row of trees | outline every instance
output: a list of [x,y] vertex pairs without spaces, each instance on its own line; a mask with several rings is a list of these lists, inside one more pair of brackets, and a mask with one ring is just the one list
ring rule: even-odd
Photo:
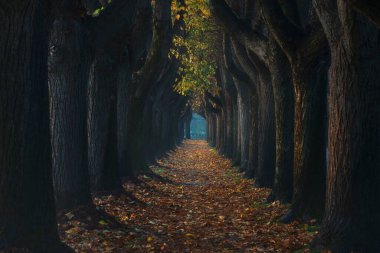
[[174,36],[182,37],[186,34],[184,1],[116,0],[110,1],[78,0],[20,0],[14,1],[0,0],[0,24],[3,29],[0,38],[0,252],[16,252],[21,248],[40,253],[46,252],[53,253],[71,251],[60,243],[57,231],[56,210],[69,209],[84,205],[92,205],[92,192],[122,192],[121,177],[131,177],[148,169],[147,164],[173,147],[183,138],[184,124],[191,115],[188,98],[174,91],[173,87],[182,77],[179,59],[169,51],[177,46],[172,43]]
[[377,207],[380,202],[380,109],[378,102],[380,95],[380,35],[379,31],[380,5],[371,1],[323,0],[287,1],[275,0],[239,1],[209,0],[211,12],[222,27],[217,54],[217,74],[218,93],[205,93],[203,107],[208,123],[208,141],[217,147],[220,152],[229,157],[250,177],[255,177],[256,186],[273,188],[269,199],[292,204],[289,213],[280,219],[284,222],[290,222],[296,219],[312,220],[322,220],[320,232],[313,242],[313,247],[340,252],[380,252],[380,238],[377,230],[380,225],[380,213]]

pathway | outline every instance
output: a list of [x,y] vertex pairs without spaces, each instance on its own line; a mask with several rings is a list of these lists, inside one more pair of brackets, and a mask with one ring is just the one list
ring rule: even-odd
[[315,230],[314,226],[295,223],[288,225],[280,224],[275,221],[286,212],[287,207],[276,202],[268,204],[265,200],[270,190],[251,187],[254,181],[245,179],[232,167],[230,161],[220,156],[203,141],[186,141],[183,145],[150,168],[155,173],[141,176],[137,182],[126,182],[125,187],[126,191],[132,193],[137,200],[131,199],[128,195],[114,196],[108,196],[96,198],[97,207],[116,218],[120,226],[111,226],[106,218],[98,220],[98,226],[92,227],[86,226],[85,221],[75,217],[75,213],[66,214],[69,218],[60,228],[63,239],[79,252],[198,252],[202,253],[253,252],[310,252],[306,248],[312,237]]

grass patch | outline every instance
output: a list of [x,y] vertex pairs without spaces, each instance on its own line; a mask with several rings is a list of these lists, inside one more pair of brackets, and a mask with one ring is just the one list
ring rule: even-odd
[[154,170],[152,171],[158,174],[162,174],[166,172],[167,172],[167,170],[163,168],[161,168],[157,167],[159,168],[155,168],[151,169]]
[[225,173],[227,177],[231,178],[235,183],[239,184],[241,182],[242,178],[242,177],[240,173],[237,169],[228,169]]
[[263,202],[253,202],[251,205],[252,208],[257,208],[268,207],[272,204],[271,203]]

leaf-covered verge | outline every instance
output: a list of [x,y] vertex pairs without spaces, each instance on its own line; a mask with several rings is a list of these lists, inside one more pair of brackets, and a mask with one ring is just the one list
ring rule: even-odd
[[141,176],[134,182],[124,182],[126,193],[118,196],[106,196],[94,198],[99,214],[89,216],[86,212],[79,210],[61,215],[60,231],[62,239],[78,252],[219,252],[309,252],[308,245],[316,231],[316,227],[311,224],[301,224],[297,222],[290,224],[280,224],[276,220],[286,213],[288,207],[277,202],[267,203],[266,198],[271,190],[254,188],[252,180],[246,179],[232,166],[229,160],[220,156],[203,141],[188,141],[152,167],[152,172]]

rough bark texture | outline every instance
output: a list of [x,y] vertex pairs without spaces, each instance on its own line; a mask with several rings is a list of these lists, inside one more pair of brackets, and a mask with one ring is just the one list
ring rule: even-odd
[[84,31],[80,21],[70,17],[62,16],[57,16],[52,26],[49,43],[49,80],[51,131],[51,137],[53,156],[53,174],[56,203],[58,209],[69,209],[81,205],[91,203],[88,167],[87,144],[87,126],[86,122],[87,114],[87,87],[89,70],[90,66],[88,53],[85,46]]
[[90,94],[89,107],[89,146],[90,168],[92,182],[92,186],[95,191],[117,191],[121,189],[121,183],[119,178],[118,155],[118,140],[117,135],[118,131],[117,116],[118,118],[117,107],[117,89],[119,73],[117,64],[119,63],[111,52],[103,52],[98,54],[92,67],[89,94]]
[[319,22],[315,18],[314,12],[310,8],[310,1],[300,2],[292,2],[288,4],[274,0],[262,0],[261,5],[266,22],[271,33],[287,57],[291,65],[295,97],[294,164],[294,193],[291,212],[282,219],[287,222],[297,218],[321,218],[324,204],[326,153],[326,77],[325,70],[328,63],[326,57],[327,42]]
[[380,195],[379,181],[380,177],[379,167],[380,119],[378,100],[380,96],[380,84],[379,31],[375,26],[363,17],[353,12],[341,1],[329,1],[322,0],[314,2],[330,43],[331,53],[330,83],[329,126],[329,164],[327,180],[327,193],[326,210],[320,234],[314,244],[321,248],[331,250],[335,252],[380,252],[380,239],[378,231],[380,220],[378,206]]
[[156,83],[157,77],[161,76],[166,65],[168,53],[171,45],[172,34],[171,19],[171,1],[167,0],[164,1],[155,2],[155,6],[153,12],[154,16],[153,25],[154,29],[153,33],[152,44],[147,55],[145,63],[134,75],[128,90],[128,100],[129,106],[127,118],[128,123],[127,134],[128,142],[127,153],[128,169],[127,176],[131,176],[137,172],[147,169],[147,164],[146,155],[144,149],[144,143],[143,122],[143,118],[145,102],[147,99],[152,85]]
[[240,169],[244,171],[246,170],[248,164],[249,152],[249,139],[247,138],[249,135],[248,129],[249,125],[249,91],[248,84],[237,80],[235,82],[238,95],[237,96],[238,108],[239,118],[239,122],[240,154]]
[[269,73],[267,68],[264,64],[256,55],[251,52],[249,56],[243,46],[234,41],[233,46],[236,57],[236,61],[238,61],[241,67],[249,77],[252,83],[252,87],[251,92],[255,93],[256,100],[252,102],[257,108],[257,129],[258,133],[256,142],[257,148],[257,167],[255,171],[256,183],[258,187],[271,187],[274,181],[275,161],[275,112],[272,86]]
[[127,163],[126,156],[128,143],[127,134],[127,128],[128,120],[127,122],[128,102],[128,86],[130,85],[131,79],[130,67],[128,59],[128,54],[126,49],[122,55],[120,64],[119,69],[120,69],[117,82],[117,121],[118,127],[117,131],[118,153],[118,166],[120,175],[127,170]]
[[293,162],[294,140],[294,97],[291,76],[290,66],[286,57],[279,47],[276,42],[271,39],[272,54],[271,54],[269,67],[271,75],[275,102],[276,124],[276,167],[273,191],[270,197],[271,200],[279,200],[284,203],[291,203],[293,192]]
[[327,63],[319,63],[321,64],[306,67],[300,64],[298,69],[293,70],[293,80],[295,87],[295,132],[294,167],[294,193],[291,211],[287,217],[284,217],[284,222],[288,219],[292,220],[295,216],[307,219],[316,218],[321,219],[323,214],[323,210],[325,198],[326,145],[326,121],[327,110],[326,85],[327,84],[326,75]]
[[25,248],[34,252],[53,253],[66,251],[59,241],[56,222],[51,170],[51,149],[49,137],[49,107],[47,73],[47,44],[48,40],[47,25],[47,7],[45,1],[0,1],[0,22],[3,28],[0,40],[0,165],[0,251],[4,250]]

